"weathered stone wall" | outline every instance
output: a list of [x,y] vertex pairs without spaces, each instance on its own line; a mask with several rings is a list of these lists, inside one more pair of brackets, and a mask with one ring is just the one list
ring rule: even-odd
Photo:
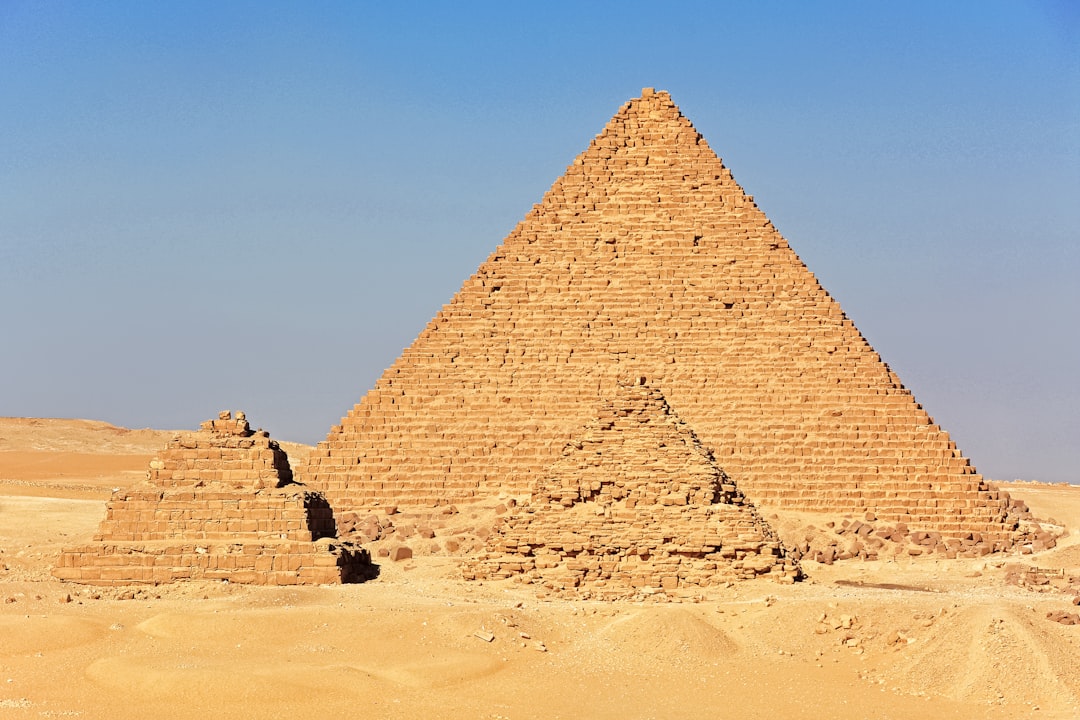
[[252,432],[241,412],[235,420],[225,411],[217,419],[203,423],[200,432],[179,434],[150,465],[146,482],[130,489],[117,490],[107,504],[106,515],[92,544],[64,549],[53,572],[56,577],[81,583],[105,585],[169,582],[184,579],[226,579],[232,582],[270,584],[350,582],[365,579],[372,569],[367,552],[351,543],[334,541],[335,526],[332,508],[321,493],[290,483],[292,476],[287,456],[265,432]]
[[321,494],[294,485],[242,494],[226,488],[211,486],[204,488],[122,490],[115,494],[107,506],[106,517],[94,539],[101,541],[150,541],[181,537],[189,539],[233,540],[237,541],[270,537],[307,542],[335,535],[334,512]]
[[84,584],[102,585],[156,584],[195,579],[222,580],[237,583],[265,585],[328,584],[362,581],[370,576],[370,559],[365,551],[350,543],[326,540],[315,543],[276,541],[232,543],[226,541],[207,543],[172,541],[150,542],[101,542],[65,549],[53,571],[55,577]]
[[418,508],[473,501],[503,490],[525,494],[624,373],[646,374],[752,500],[761,505],[835,513],[873,512],[883,521],[954,536],[974,532],[1006,539],[1015,525],[1007,516],[1008,496],[995,495],[946,434],[923,410],[788,245],[666,93],[647,91],[624,106],[544,197],[320,445],[302,470],[303,481],[325,491],[337,509],[352,510],[384,504]]
[[233,487],[254,489],[279,487],[292,481],[292,471],[286,454],[266,431],[252,431],[243,412],[239,412],[234,419],[229,411],[222,411],[217,419],[203,422],[199,433],[185,433],[177,436],[166,452],[151,462],[148,479],[152,484],[166,487],[204,483],[225,483]]
[[777,537],[685,424],[673,413],[660,392],[641,384],[618,387],[614,398],[601,406],[597,419],[565,447],[562,454],[537,483],[529,501],[514,510],[491,539],[489,551],[464,567],[469,579],[519,577],[552,590],[580,592],[609,597],[624,596],[646,588],[669,590],[705,586],[767,574],[790,580],[798,575],[798,564],[788,560]]

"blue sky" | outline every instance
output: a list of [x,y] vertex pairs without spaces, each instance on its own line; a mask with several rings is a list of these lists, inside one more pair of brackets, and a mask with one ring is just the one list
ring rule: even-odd
[[90,417],[132,427],[192,428],[222,408],[240,408],[276,438],[316,442],[366,391],[627,99],[648,85],[667,90],[881,355],[986,476],[1080,482],[1080,250],[1080,10],[1071,2],[846,2],[520,3],[0,2],[0,415]]

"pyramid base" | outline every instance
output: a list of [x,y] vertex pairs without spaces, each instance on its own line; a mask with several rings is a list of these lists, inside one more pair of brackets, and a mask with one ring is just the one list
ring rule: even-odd
[[375,573],[368,551],[350,542],[325,539],[315,542],[208,543],[204,541],[112,542],[94,543],[67,549],[62,552],[52,574],[61,580],[89,585],[108,586],[169,583],[184,580],[214,580],[257,585],[298,585],[356,583],[374,577]]
[[490,555],[466,564],[462,571],[466,579],[513,579],[536,587],[542,592],[559,596],[609,600],[696,590],[764,577],[788,584],[802,577],[798,565],[782,557],[777,547],[776,554],[766,552],[733,556],[717,553],[694,556],[673,554],[666,557],[645,558],[635,555],[601,555],[581,554],[571,557],[562,557],[554,553],[532,556]]
[[488,551],[462,566],[465,579],[495,579],[516,578],[559,594],[614,598],[632,597],[649,589],[673,590],[708,587],[767,576],[789,583],[802,576],[798,564],[751,507],[729,504],[690,507],[661,505],[614,510],[607,516],[597,514],[596,503],[585,502],[568,509],[552,511],[548,504],[538,510],[526,504],[490,539]]

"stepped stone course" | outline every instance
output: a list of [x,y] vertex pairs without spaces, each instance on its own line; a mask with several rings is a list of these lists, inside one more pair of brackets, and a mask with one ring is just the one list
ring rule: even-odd
[[63,550],[54,573],[58,578],[87,584],[108,585],[169,582],[182,579],[201,578],[243,583],[284,585],[357,581],[367,577],[371,568],[367,552],[353,544],[336,541],[333,511],[322,494],[293,483],[287,456],[265,431],[252,431],[242,413],[221,412],[218,419],[204,422],[199,432],[178,435],[150,465],[146,482],[129,490],[118,490],[107,504],[106,516],[91,544]]
[[772,530],[719,467],[691,430],[674,415],[661,393],[642,382],[618,387],[614,398],[601,406],[597,419],[564,448],[561,455],[536,484],[529,501],[514,510],[489,541],[488,552],[464,566],[467,579],[516,577],[556,592],[586,593],[592,597],[620,597],[640,592],[705,586],[767,575],[792,581],[798,574],[798,565],[788,560]]
[[1007,495],[992,489],[876,353],[666,93],[647,90],[623,107],[496,250],[311,455],[300,473],[305,483],[323,490],[337,509],[358,510],[388,505],[419,509],[474,502],[505,492],[525,495],[626,372],[643,373],[666,398],[757,506],[830,513],[874,513],[881,521],[958,538],[973,532],[1006,544],[1016,526]]

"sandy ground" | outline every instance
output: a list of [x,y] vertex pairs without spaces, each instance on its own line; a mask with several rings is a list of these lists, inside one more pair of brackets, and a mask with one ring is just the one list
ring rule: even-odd
[[[1080,536],[1066,535],[1055,549],[1034,555],[958,560],[847,561],[830,566],[803,563],[809,579],[792,586],[757,580],[714,590],[686,603],[611,603],[540,600],[529,587],[509,582],[475,584],[459,580],[454,558],[417,558],[400,563],[382,562],[380,578],[361,585],[262,589],[218,583],[189,583],[129,590],[103,590],[58,582],[48,572],[61,547],[90,539],[102,517],[109,489],[140,479],[148,460],[173,433],[125,430],[87,421],[0,419],[0,719],[47,717],[120,718],[779,718],[1080,718],[1080,628],[1049,621],[1047,611],[1075,610],[1070,595],[1050,587],[1041,593],[1005,583],[1007,565],[1017,562],[1080,575]],[[1018,484],[1008,487],[1042,516],[1080,528],[1080,487]]]

